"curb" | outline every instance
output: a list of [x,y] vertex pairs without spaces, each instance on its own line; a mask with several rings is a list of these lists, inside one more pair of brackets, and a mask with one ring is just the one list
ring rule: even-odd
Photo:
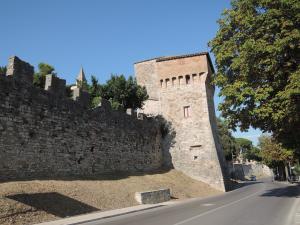
[[60,219],[52,221],[35,224],[36,225],[75,225],[80,224],[84,222],[92,222],[101,219],[105,219],[120,216],[143,211],[148,210],[154,209],[174,204],[175,202],[169,201],[171,202],[166,202],[155,204],[146,204],[129,207],[125,208],[117,209],[101,212],[96,212],[82,215],[74,216],[67,218]]

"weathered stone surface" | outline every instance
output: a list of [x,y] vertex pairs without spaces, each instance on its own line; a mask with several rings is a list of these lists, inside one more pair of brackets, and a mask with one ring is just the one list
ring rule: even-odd
[[163,202],[168,201],[171,199],[170,189],[161,189],[159,190],[155,190],[143,192],[136,192],[135,194],[135,198],[138,203],[143,204],[154,204]]
[[33,83],[33,79],[34,69],[30,64],[25,62],[21,60],[16,56],[14,56],[9,58],[9,63],[8,61],[6,76],[13,76],[15,80],[16,79],[21,80],[21,81],[26,83],[31,84]]
[[60,97],[64,97],[66,92],[66,80],[62,79],[59,78],[52,74],[48,74],[47,76],[46,74],[45,86],[45,90],[49,91],[56,95]]
[[142,112],[149,115],[161,115],[171,124],[171,128],[174,132],[165,136],[163,144],[165,165],[172,166],[179,170],[196,179],[203,181],[220,190],[225,190],[224,179],[227,178],[225,159],[218,139],[213,98],[214,92],[214,88],[210,83],[212,72],[211,64],[207,53],[201,53],[192,55],[173,57],[163,57],[135,64],[135,72],[138,84],[145,86],[149,94],[149,99],[145,104]]
[[252,175],[254,175],[258,177],[269,177],[273,176],[273,173],[271,169],[267,166],[261,163],[249,162],[251,163],[233,163],[235,164],[229,163],[228,165],[229,173],[233,178],[241,180],[250,179],[248,178]]
[[[153,119],[139,120],[122,112],[111,110],[107,105],[88,110],[79,102],[59,96],[51,92],[38,89],[32,85],[24,85],[24,81],[5,76],[0,78],[0,179],[13,179],[24,178],[72,176],[82,175],[87,176],[121,171],[125,172],[150,171],[161,167],[162,163],[161,136],[159,127]],[[14,71],[13,76],[20,76]]]
[[77,86],[73,87],[72,88],[72,98],[75,102],[76,101],[80,104],[86,108],[89,106],[90,98],[90,96],[88,92],[83,89],[79,87],[75,87]]

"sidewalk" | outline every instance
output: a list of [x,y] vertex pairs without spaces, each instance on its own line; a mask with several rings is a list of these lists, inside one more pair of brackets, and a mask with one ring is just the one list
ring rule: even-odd
[[140,205],[124,208],[100,212],[91,213],[83,215],[75,216],[68,218],[61,219],[37,224],[35,225],[73,225],[78,224],[82,222],[87,222],[96,220],[100,219],[104,219],[127,214],[132,213],[153,209],[170,205],[177,203],[179,203],[179,201],[168,201],[170,202],[166,202],[155,204],[146,204]]

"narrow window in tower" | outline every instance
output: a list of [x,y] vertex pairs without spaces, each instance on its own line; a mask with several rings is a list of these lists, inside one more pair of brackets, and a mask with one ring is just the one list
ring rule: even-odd
[[183,83],[182,84],[183,78],[182,76],[179,76],[179,85],[180,87]]
[[160,85],[162,89],[163,86],[163,80],[160,80]]
[[185,78],[186,76],[186,83],[188,86],[191,82],[190,75],[186,75]]
[[190,117],[190,106],[185,106],[183,107],[184,111],[184,118],[186,118]]
[[168,77],[166,80],[166,87],[169,87],[170,83],[170,79]]
[[193,83],[196,83],[197,81],[196,82],[197,74],[192,74],[192,77]]
[[172,80],[172,85],[173,87],[176,86],[176,77],[173,77]]

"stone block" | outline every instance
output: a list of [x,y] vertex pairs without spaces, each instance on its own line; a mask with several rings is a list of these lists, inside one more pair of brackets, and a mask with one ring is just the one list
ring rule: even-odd
[[160,190],[155,190],[143,192],[136,192],[135,194],[135,198],[138,203],[143,204],[154,204],[163,202],[168,201],[171,199],[170,189],[158,189]]
[[132,108],[128,108],[127,110],[126,108],[126,114],[131,115],[133,115],[134,112]]
[[9,63],[8,61],[6,76],[13,76],[14,78],[27,83],[32,84],[33,82],[34,67],[18,58],[17,56],[14,56],[9,58]]
[[75,102],[76,101],[82,105],[82,106],[87,107],[89,105],[90,101],[90,97],[89,93],[85,91],[78,87],[72,87],[72,98]]
[[99,106],[104,108],[106,110],[111,110],[111,104],[108,100],[104,99],[101,99],[101,101],[99,105]]
[[45,86],[45,90],[47,90],[60,97],[64,97],[65,96],[66,82],[64,79],[61,79],[52,74],[48,74],[47,76],[46,74]]

